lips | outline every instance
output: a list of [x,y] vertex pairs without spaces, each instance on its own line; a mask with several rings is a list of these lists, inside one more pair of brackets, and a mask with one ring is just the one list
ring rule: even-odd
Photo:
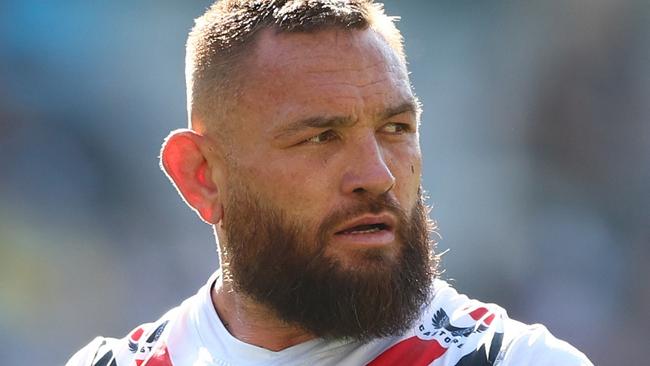
[[395,220],[390,214],[382,214],[378,215],[364,215],[348,221],[341,225],[339,230],[335,232],[335,235],[357,235],[370,234],[385,231],[392,231],[395,226]]
[[382,223],[375,223],[377,224],[362,225],[356,226],[349,229],[338,232],[335,234],[353,234],[351,235],[360,234],[364,234],[376,232],[383,230],[387,230],[389,228],[386,224]]

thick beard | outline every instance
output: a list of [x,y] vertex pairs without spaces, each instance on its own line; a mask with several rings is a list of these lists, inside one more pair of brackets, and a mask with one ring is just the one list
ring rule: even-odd
[[[365,197],[353,206],[334,212],[321,222],[318,235],[307,235],[304,224],[288,221],[286,212],[270,206],[240,185],[227,204],[223,225],[226,238],[221,238],[221,247],[224,261],[222,267],[225,279],[231,281],[235,290],[272,310],[279,319],[301,328],[315,336],[328,339],[349,338],[364,341],[374,338],[401,334],[409,329],[429,300],[431,283],[437,271],[437,258],[432,255],[435,243],[429,238],[433,227],[420,197],[411,213],[407,216],[395,201],[385,196],[374,198]],[[346,269],[337,259],[326,255],[327,242],[325,233],[346,220],[367,212],[376,213],[387,211],[398,217],[396,237],[397,255],[388,256],[379,250],[363,251],[357,262],[364,264]]]

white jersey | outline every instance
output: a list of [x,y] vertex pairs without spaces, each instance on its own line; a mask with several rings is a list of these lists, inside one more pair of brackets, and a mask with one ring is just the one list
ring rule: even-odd
[[312,366],[331,365],[352,365],[385,366],[389,365],[432,366],[520,366],[524,365],[545,366],[593,366],[586,356],[567,343],[556,338],[542,325],[527,325],[508,318],[505,310],[494,304],[485,304],[459,294],[444,281],[434,280],[433,300],[411,330],[400,336],[381,338],[365,343],[347,340],[333,341],[315,339],[276,352],[245,343],[235,338],[227,331],[213,307],[210,291],[219,274],[218,271],[198,293],[167,313],[157,321],[139,326],[122,339],[98,337],[72,357],[65,366],[239,366],[256,365],[275,366],[306,365]]

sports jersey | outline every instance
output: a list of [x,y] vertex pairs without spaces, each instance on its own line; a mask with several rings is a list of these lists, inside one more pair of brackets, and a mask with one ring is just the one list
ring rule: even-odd
[[214,309],[211,297],[212,286],[220,277],[217,271],[198,292],[155,322],[138,326],[122,339],[97,337],[69,360],[66,366],[232,366],[351,365],[386,366],[391,365],[430,366],[520,366],[524,365],[545,366],[583,366],[592,365],[586,356],[567,343],[556,338],[542,325],[527,325],[508,318],[506,311],[497,305],[482,303],[459,294],[444,281],[434,280],[432,300],[412,328],[402,335],[377,339],[364,343],[344,339],[333,341],[314,339],[276,352],[242,342],[228,332]]

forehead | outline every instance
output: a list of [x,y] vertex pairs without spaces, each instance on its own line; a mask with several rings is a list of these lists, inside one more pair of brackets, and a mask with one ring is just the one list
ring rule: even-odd
[[359,30],[355,29],[347,30],[334,28],[314,32],[302,33],[277,32],[272,29],[266,29],[260,35],[255,49],[253,68],[262,71],[280,71],[289,66],[298,67],[307,71],[314,69],[319,70],[326,66],[330,71],[361,70],[365,68],[376,66],[381,63],[388,67],[397,67],[402,66],[396,54],[377,32],[371,29]]
[[345,114],[357,117],[377,112],[387,107],[413,99],[406,68],[397,55],[378,33],[370,29],[360,30],[329,29],[310,33],[277,33],[271,29],[266,29],[260,34],[253,52],[243,69],[245,81],[241,96],[242,101],[250,112],[263,112],[268,126],[295,118],[308,117],[312,115]]

